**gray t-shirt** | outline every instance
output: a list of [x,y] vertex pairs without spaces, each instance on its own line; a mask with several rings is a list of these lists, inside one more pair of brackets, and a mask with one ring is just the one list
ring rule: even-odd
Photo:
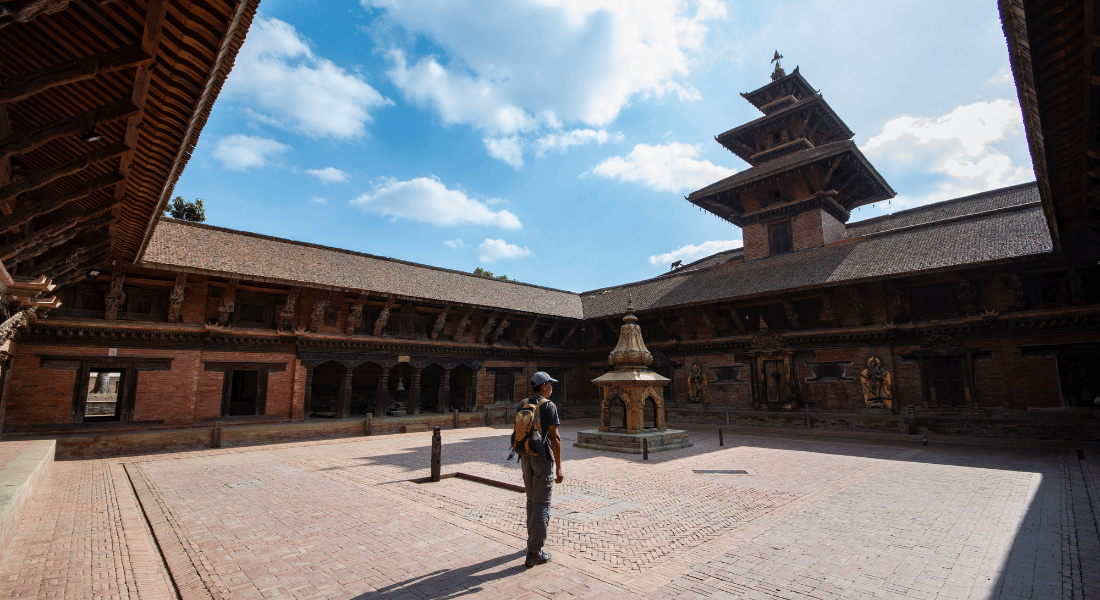
[[[550,426],[560,426],[560,420],[556,404],[552,401],[547,401],[540,407],[539,422],[540,435],[545,440]],[[535,395],[530,397],[517,405],[517,412],[529,401],[533,404],[537,403],[543,397]],[[552,458],[552,452],[549,441],[546,441],[545,446],[548,456]]]

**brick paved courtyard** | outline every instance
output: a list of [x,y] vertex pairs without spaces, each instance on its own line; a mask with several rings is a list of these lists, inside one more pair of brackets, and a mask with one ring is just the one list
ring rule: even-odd
[[[802,437],[778,433],[727,434],[722,448],[713,429],[690,429],[694,448],[651,455],[651,459],[571,448],[578,430],[593,423],[566,422],[565,483],[555,488],[549,545],[553,563],[524,570],[523,494],[458,477],[427,484],[409,481],[428,476],[430,432],[115,459],[56,462],[39,488],[0,563],[0,598],[454,598],[819,598],[1100,598],[1100,453],[1095,449],[1055,449],[918,443],[920,439],[886,440]],[[518,465],[506,462],[507,428],[443,430],[444,473],[463,473],[520,484]]]

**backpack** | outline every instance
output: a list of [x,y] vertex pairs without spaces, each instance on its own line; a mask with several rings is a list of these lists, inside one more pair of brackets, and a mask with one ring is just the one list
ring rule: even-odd
[[550,400],[542,397],[537,403],[532,403],[529,397],[516,413],[514,421],[514,429],[511,440],[513,451],[522,456],[539,456],[545,454],[545,442],[541,435],[540,426],[541,406]]

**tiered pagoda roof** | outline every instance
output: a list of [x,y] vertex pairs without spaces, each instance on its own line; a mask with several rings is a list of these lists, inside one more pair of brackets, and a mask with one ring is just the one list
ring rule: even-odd
[[853,133],[812,86],[801,76],[797,66],[791,74],[780,76],[766,85],[742,96],[764,113],[763,117],[720,134],[715,140],[750,164],[750,168],[690,194],[687,200],[739,227],[820,207],[843,223],[848,219],[850,211],[856,207],[894,197],[895,192],[852,142]]

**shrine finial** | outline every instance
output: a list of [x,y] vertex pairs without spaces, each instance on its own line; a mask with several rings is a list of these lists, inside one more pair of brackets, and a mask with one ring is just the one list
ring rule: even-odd
[[776,49],[773,58],[771,62],[775,62],[775,68],[771,76],[772,81],[775,81],[787,75],[782,67],[780,62],[783,57]]

